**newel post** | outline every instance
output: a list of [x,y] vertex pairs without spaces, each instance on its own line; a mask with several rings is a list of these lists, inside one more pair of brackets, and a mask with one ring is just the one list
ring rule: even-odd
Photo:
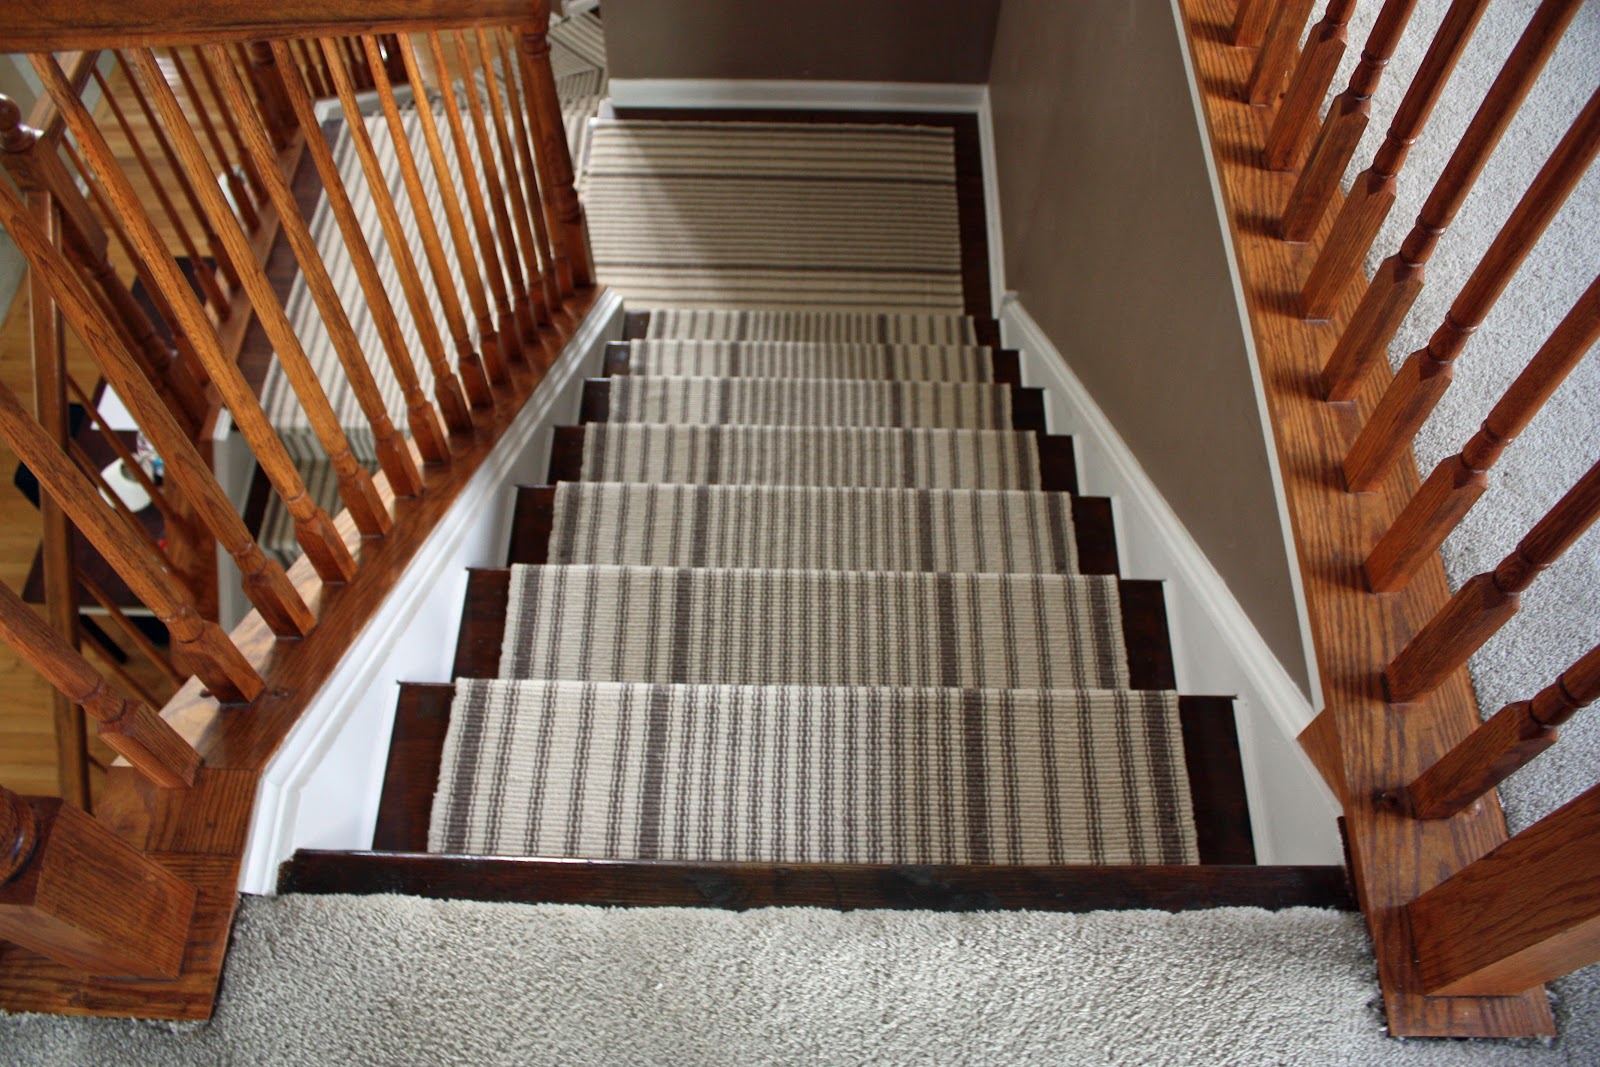
[[519,47],[527,62],[529,87],[533,98],[533,112],[530,116],[544,187],[555,225],[551,227],[558,281],[563,295],[570,295],[575,287],[586,288],[594,285],[586,222],[583,209],[576,192],[574,173],[550,59],[550,48],[547,38],[549,16],[548,3],[540,1],[534,21],[519,32]]

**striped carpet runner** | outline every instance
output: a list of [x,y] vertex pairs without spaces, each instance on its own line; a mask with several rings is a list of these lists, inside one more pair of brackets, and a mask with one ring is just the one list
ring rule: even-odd
[[1117,578],[1080,574],[1071,496],[1042,490],[1039,435],[1010,429],[1012,387],[993,384],[994,352],[976,345],[971,321],[959,316],[685,310],[651,313],[647,338],[629,344],[602,420],[584,425],[580,471],[552,491],[546,563],[510,569],[497,677],[458,680],[432,813],[429,848],[448,853],[793,863],[1184,864],[1199,860],[1176,694],[1131,688]]

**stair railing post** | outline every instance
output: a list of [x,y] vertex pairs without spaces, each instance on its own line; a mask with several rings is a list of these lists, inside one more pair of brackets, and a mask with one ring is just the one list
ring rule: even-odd
[[283,71],[270,44],[264,41],[251,41],[241,47],[242,64],[249,76],[262,109],[262,117],[272,138],[274,147],[280,150],[289,147],[300,127],[287,97]]
[[1236,47],[1258,47],[1262,42],[1273,14],[1276,0],[1239,0],[1231,30],[1232,42]]
[[1347,46],[1346,26],[1354,11],[1356,0],[1328,0],[1323,17],[1313,28],[1291,76],[1290,83],[1269,131],[1264,150],[1265,165],[1274,170],[1294,169],[1304,155],[1317,125],[1319,111]]
[[528,117],[538,149],[540,169],[544,178],[544,190],[552,215],[551,233],[556,259],[557,278],[563,296],[571,295],[574,287],[589,288],[594,282],[585,216],[575,188],[575,178],[550,59],[550,48],[547,37],[549,14],[547,0],[538,0],[536,18],[521,31],[520,46],[532,72],[529,82],[534,108]]
[[[547,198],[542,188],[544,180],[539,176],[538,149],[531,121],[533,94],[530,61],[517,45],[515,32],[508,30],[495,36],[507,75],[510,114],[526,187],[526,200],[534,208],[531,212],[534,232],[542,263],[537,282],[543,297],[538,303],[539,321],[543,326],[551,323],[551,312],[561,308],[562,298],[555,268],[555,255],[545,203]],[[517,91],[519,80],[521,92]]]
[[1254,106],[1264,106],[1274,102],[1284,87],[1285,79],[1296,62],[1301,33],[1311,13],[1314,0],[1282,0],[1277,5],[1255,65],[1246,85],[1245,101]]

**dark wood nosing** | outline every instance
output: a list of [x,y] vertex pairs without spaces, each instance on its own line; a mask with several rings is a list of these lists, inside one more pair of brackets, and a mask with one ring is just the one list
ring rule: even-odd
[[1184,757],[1194,815],[1198,854],[1201,864],[1254,864],[1256,859],[1233,702],[1229,697],[1179,696],[1179,709]]
[[1020,352],[1015,349],[994,349],[992,359],[992,380],[998,384],[1021,385]]
[[553,431],[550,463],[547,481],[551,484],[564,481],[573,483],[582,479],[585,426],[556,426]]
[[603,374],[608,377],[626,376],[630,374],[631,347],[628,341],[618,342],[613,341],[606,344],[603,357]]
[[610,380],[603,378],[590,378],[583,381],[578,419],[580,424],[609,421],[611,407],[610,402]]
[[1176,688],[1175,670],[1171,647],[1162,585],[1161,581],[1147,580],[1119,579],[1118,587],[1124,637],[1128,660],[1130,688],[1137,690],[1172,690]]
[[556,490],[553,485],[539,486],[519,486],[514,498],[511,535],[507,556],[507,566],[518,564],[543,564],[549,561],[549,550],[553,530],[554,508]]
[[433,799],[441,766],[443,749],[455,687],[447,683],[401,683],[372,846],[375,852],[426,852]]
[[651,314],[647,311],[627,311],[624,315],[622,340],[626,341],[637,339],[645,339],[648,335],[648,330]]
[[1090,575],[1119,575],[1120,571],[1112,506],[1110,498],[1073,496],[1071,500],[1073,524],[1078,556],[1078,573]]
[[1031,430],[1042,434],[1046,432],[1045,396],[1043,388],[1033,388],[1011,385],[1012,428],[1016,430]]
[[502,640],[505,628],[511,572],[505,569],[470,569],[468,575],[468,583],[452,673],[454,678],[495,678],[498,674]]

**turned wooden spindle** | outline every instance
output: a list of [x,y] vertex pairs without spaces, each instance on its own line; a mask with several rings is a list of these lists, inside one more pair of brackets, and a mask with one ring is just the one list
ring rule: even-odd
[[[427,35],[431,63],[436,74],[445,115],[479,249],[485,264],[489,290],[495,302],[498,337],[510,339],[505,342],[506,350],[515,359],[524,359],[515,307],[527,307],[527,291],[521,291],[520,304],[514,304],[509,286],[520,284],[520,276],[513,267],[508,273],[502,261],[485,203],[485,196],[479,185],[479,172],[484,165],[474,163],[474,155],[467,138],[440,40],[435,32]],[[400,45],[409,73],[417,64],[408,38],[402,38]],[[497,203],[498,210],[504,212],[504,203]]]
[[1429,996],[1510,996],[1594,963],[1600,955],[1595,932],[1600,923],[1600,822],[1600,786],[1596,786],[1457,872],[1405,907],[1415,949],[1415,982]]
[[[489,110],[504,173],[506,187],[526,275],[525,281],[536,308],[535,317],[548,321],[549,310],[541,296],[541,268],[538,249],[531,223],[532,216],[542,208],[538,200],[530,203],[524,198],[524,187],[505,112],[506,104],[502,96],[493,58],[485,32],[481,28],[476,31],[477,53],[481,63],[489,101]],[[522,323],[524,340],[533,343],[538,342],[537,323],[531,319]]]
[[1329,0],[1321,20],[1314,26],[1295,66],[1289,85],[1270,129],[1264,148],[1264,159],[1269,169],[1284,170],[1296,168],[1304,156],[1316,128],[1320,108],[1334,77],[1347,45],[1346,26],[1354,10],[1356,0]]
[[[254,202],[259,206],[265,202],[267,195],[261,170],[248,151],[242,137],[239,121],[244,114],[255,114],[256,101],[249,94],[245,96],[242,110],[223,96],[219,82],[224,65],[231,69],[231,63],[225,50],[219,48],[209,52],[196,47],[191,50],[197,68],[220,117],[234,150],[232,159],[243,172]],[[172,48],[172,53],[176,56],[177,50]]]
[[111,428],[105,421],[93,399],[70,375],[64,375],[65,385],[74,402],[80,405],[105,444],[110,447],[116,457],[150,497],[153,504],[161,514],[166,528],[180,527],[185,520],[179,516],[163,489],[156,484],[125,443],[121,434]]
[[1263,106],[1275,101],[1284,87],[1284,82],[1296,60],[1301,34],[1311,13],[1314,0],[1281,0],[1276,7],[1245,91],[1245,101],[1254,106]]
[[[328,202],[345,242],[384,351],[406,403],[408,425],[425,463],[448,463],[451,458],[445,430],[435,407],[425,394],[387,290],[380,275],[367,238],[326,139],[319,136],[307,136],[306,147],[324,187]],[[308,89],[284,42],[273,42],[270,46],[278,62],[287,101],[295,122],[307,130],[318,129]]]
[[532,103],[528,117],[534,135],[543,189],[551,216],[551,232],[557,277],[563,297],[572,295],[574,287],[589,288],[594,283],[586,220],[575,188],[572,162],[550,59],[550,47],[546,36],[549,14],[547,4],[540,3],[533,22],[524,28],[519,40],[530,76],[529,87]]
[[392,255],[405,299],[434,379],[436,400],[444,423],[452,433],[469,431],[473,425],[468,399],[452,365],[448,361],[423,281],[391,192],[386,173],[376,153],[348,73],[331,42],[319,42],[319,51],[327,63],[335,94],[339,97],[352,143],[362,167],[384,236]]
[[1231,30],[1233,44],[1239,47],[1256,47],[1261,44],[1273,14],[1276,0],[1239,0]]
[[1514,438],[1521,433],[1593,345],[1600,340],[1600,279],[1595,280],[1488,414],[1481,427],[1460,452],[1439,462],[1364,563],[1369,585],[1376,593],[1402,589],[1418,566],[1437,549],[1481,497],[1487,487],[1486,474]]
[[274,147],[281,150],[289,146],[298,130],[298,125],[284,89],[282,72],[269,44],[263,40],[235,44],[238,66],[251,81],[263,118],[272,137]]
[[296,68],[301,71],[303,77],[316,97],[320,98],[332,95],[331,82],[325,76],[325,68],[320,61],[320,50],[313,47],[303,38],[296,38],[288,43],[294,54]]
[[1496,568],[1470,579],[1384,670],[1384,682],[1391,702],[1404,703],[1424,696],[1460,666],[1520,609],[1520,594],[1600,517],[1600,463],[1594,465]]
[[1357,177],[1304,284],[1301,295],[1303,316],[1314,320],[1328,317],[1348,284],[1358,276],[1361,264],[1396,199],[1397,178],[1413,143],[1419,135],[1461,53],[1486,8],[1489,0],[1454,0],[1406,92],[1371,166]]
[[[514,332],[520,339],[530,324],[537,323],[536,315],[530,303],[530,292],[525,280],[532,273],[524,270],[508,199],[501,178],[500,166],[484,113],[482,96],[469,78],[473,65],[462,34],[454,37],[455,52],[459,66],[467,74],[462,88],[477,150],[478,163],[483,175],[500,245],[501,257],[511,291],[516,320]],[[438,34],[430,34],[430,46],[441,42]],[[442,52],[434,54],[436,65],[441,63]]]
[[[191,106],[191,110],[211,151],[211,156],[207,157],[203,148],[200,155],[207,163],[197,175],[191,168],[190,181],[198,186],[208,189],[219,175],[226,184],[231,195],[233,209],[248,231],[254,232],[261,224],[255,200],[246,182],[232,162],[211,115],[211,109],[201,95],[188,65],[177,48],[169,48],[166,54]],[[180,109],[184,116],[183,129],[191,129],[189,116]],[[171,130],[172,120],[163,112],[164,124]],[[147,93],[154,93],[147,79],[144,84]],[[167,85],[163,75],[162,86]],[[213,219],[213,229],[218,226]]]
[[505,336],[498,331],[490,309],[471,236],[467,228],[451,171],[432,109],[408,40],[394,46],[400,55],[403,77],[412,90],[414,99],[421,102],[416,111],[435,178],[467,292],[469,305],[477,324],[483,361],[492,383],[504,383],[510,358],[521,353],[514,332]]
[[[366,67],[374,82],[397,162],[449,334],[454,344],[462,384],[468,398],[475,407],[493,406],[493,390],[481,358],[475,349],[457,291],[457,281],[435,222],[402,118],[386,73],[370,39],[363,37],[356,46],[357,52],[372,47],[374,62]],[[328,56],[342,101],[352,87],[348,80],[341,80],[343,62],[334,52]]]
[[[355,572],[355,561],[329,517],[312,501],[288,453],[237,366],[223,355],[221,342],[212,323],[168,251],[139,198],[91,116],[74,93],[53,56],[33,54],[29,60],[67,122],[133,242],[198,358],[207,370],[245,440],[293,518],[297,539],[320,577],[327,582],[345,581]],[[171,460],[168,445],[156,443],[164,456]],[[270,582],[273,571],[264,568],[260,573]],[[67,297],[58,291],[58,298],[65,304]]]
[[[561,309],[562,299],[553,267],[555,260],[545,209],[546,202],[537,171],[536,148],[530,123],[524,116],[531,116],[531,85],[528,62],[517,47],[514,35],[508,30],[496,35],[504,69],[507,73],[509,111],[532,218],[534,234],[542,265],[537,281],[542,298],[535,302],[540,325],[550,325],[552,312]],[[546,350],[543,354],[547,365],[552,354]]]
[[1345,90],[1331,102],[1308,157],[1282,210],[1278,232],[1285,241],[1304,242],[1311,238],[1360,142],[1370,118],[1371,99],[1413,13],[1417,0],[1385,0]]
[[1558,727],[1570,719],[1577,711],[1600,698],[1600,646],[1595,647],[1533,699],[1508,704],[1406,787],[1404,809],[1418,819],[1450,818],[1468,807],[1558,741]]
[[220,87],[227,105],[238,113],[240,134],[247,150],[259,163],[268,198],[278,212],[282,229],[300,265],[303,278],[322,317],[334,350],[373,436],[377,460],[396,496],[415,497],[422,492],[421,474],[405,440],[392,423],[378,385],[308,225],[299,212],[287,179],[275,164],[275,153],[268,135],[253,108],[241,80],[226,61],[226,54],[219,45],[201,47],[201,54],[218,69]]
[[47,625],[9,587],[0,582],[0,636],[58,690],[98,722],[101,739],[143,775],[159,786],[171,788],[193,784],[201,761],[198,753],[164,720],[148,706],[129,699],[111,687],[69,643]]
[[105,617],[134,648],[138,653],[155,666],[175,685],[181,686],[187,677],[173,665],[169,656],[148,637],[132,620],[106,589],[86,573],[80,572],[77,577],[80,586],[106,613]]
[[[1398,251],[1381,264],[1325,365],[1322,378],[1325,395],[1332,400],[1349,400],[1386,350],[1425,284],[1425,267],[1582,0],[1544,0],[1487,94],[1423,206],[1415,224]],[[1476,269],[1441,330],[1452,335],[1434,354],[1448,347],[1456,352],[1476,327],[1592,159],[1600,129],[1599,92],[1576,124],[1568,133]]]
[[[153,556],[28,413],[8,387],[0,386],[0,432],[93,546],[108,561],[132,591],[166,625],[172,637],[174,660],[200,678],[223,703],[249,703],[261,690],[263,683],[254,669],[217,625],[200,617],[183,586],[161,560]],[[13,194],[0,189],[0,203]]]

